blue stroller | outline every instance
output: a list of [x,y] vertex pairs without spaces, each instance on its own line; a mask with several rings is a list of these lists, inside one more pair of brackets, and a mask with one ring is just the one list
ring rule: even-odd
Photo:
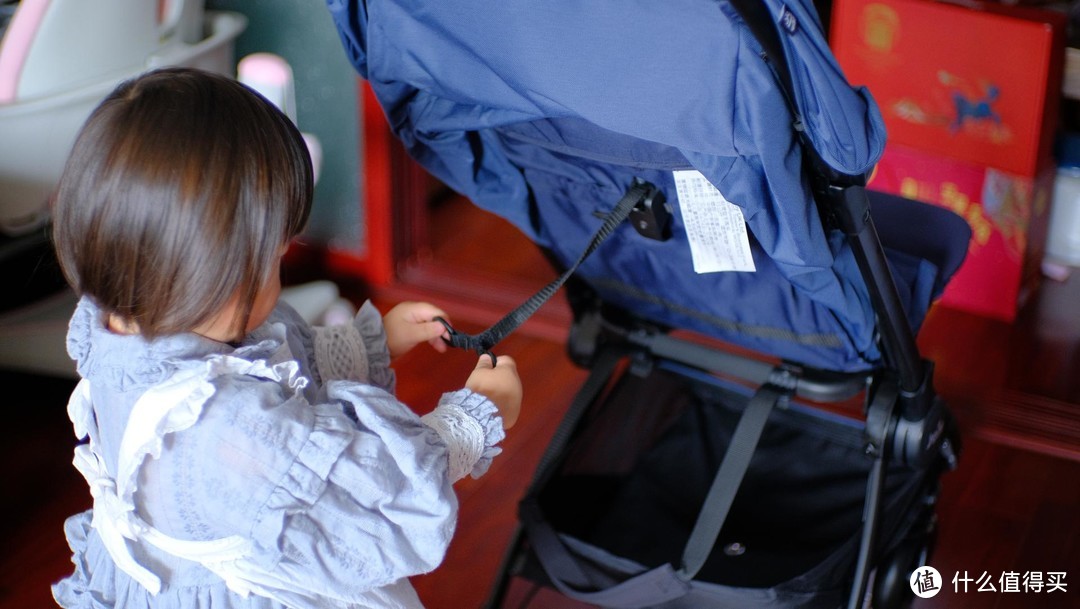
[[[592,370],[539,465],[520,510],[521,525],[489,604],[499,607],[526,587],[547,586],[581,603],[610,607],[828,607],[900,607],[910,595],[909,577],[925,560],[932,538],[938,477],[955,464],[957,443],[950,415],[933,391],[933,365],[919,356],[914,336],[927,310],[964,257],[970,234],[965,221],[940,208],[866,190],[865,183],[886,142],[882,120],[869,94],[846,83],[825,41],[811,0],[684,0],[674,3],[480,1],[431,4],[409,0],[329,1],[349,59],[374,90],[398,138],[425,168],[476,204],[509,220],[547,253],[564,274],[482,335],[454,334],[456,345],[486,352],[564,284],[574,315],[568,348],[574,361]],[[825,405],[862,399],[864,417],[839,416]]]

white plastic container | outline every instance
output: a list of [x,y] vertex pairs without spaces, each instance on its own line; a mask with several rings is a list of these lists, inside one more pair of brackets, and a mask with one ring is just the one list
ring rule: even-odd
[[[43,77],[42,70],[57,78],[57,71],[67,74],[72,64],[85,63],[98,52],[93,48],[72,48],[65,44],[70,38],[49,29],[48,39],[59,41],[46,50],[35,47],[27,61],[15,99],[0,103],[0,233],[11,235],[25,234],[42,226],[48,218],[47,202],[80,127],[94,107],[119,83],[149,69],[166,66],[196,67],[231,75],[235,74],[234,41],[248,24],[244,15],[228,12],[206,12],[204,26],[205,37],[194,43],[185,42],[179,34],[157,39],[157,29],[119,20],[111,24],[113,31],[94,30],[102,39],[124,40],[131,52],[125,55],[118,51],[98,57],[103,62],[122,56],[128,57],[126,65],[108,69],[90,79],[72,76],[69,86]],[[87,3],[77,0],[63,3],[78,9],[84,5],[100,11],[118,4],[155,6],[146,0],[97,2]],[[44,28],[61,19],[47,15]],[[138,11],[131,11],[144,21],[151,18]],[[152,47],[144,40],[148,31],[151,37]],[[83,67],[82,74],[95,74]]]
[[1071,266],[1080,266],[1080,166],[1060,166],[1055,181],[1054,193],[1049,223],[1049,233],[1045,256],[1054,262]]
[[[195,67],[234,76],[235,72],[234,42],[248,24],[243,14],[228,12],[203,12],[201,0],[164,0],[160,3],[149,0],[21,0],[20,9],[33,18],[17,39],[10,39],[11,28],[7,29],[0,51],[18,50],[17,56],[0,52],[0,151],[0,234],[15,238],[41,228],[48,220],[48,199],[54,189],[76,135],[90,112],[117,84],[150,69],[167,66]],[[76,300],[74,293],[67,289],[45,299],[0,314],[0,367],[43,374],[75,376],[74,364],[65,352],[64,337]],[[158,6],[165,8],[164,22],[158,23]]]

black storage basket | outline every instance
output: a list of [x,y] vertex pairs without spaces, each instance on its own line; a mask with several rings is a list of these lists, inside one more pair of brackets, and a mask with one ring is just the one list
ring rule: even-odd
[[[675,571],[748,396],[708,380],[657,369],[645,379],[625,373],[611,392],[586,412],[553,475],[542,475],[521,506],[532,558],[523,571],[525,577],[546,585],[556,584],[567,596],[599,606],[704,609],[716,607],[842,607],[852,586],[870,462],[865,453],[860,424],[795,404],[772,412],[718,539],[702,569],[689,581]],[[886,556],[904,542],[922,543],[930,513],[936,475],[903,467],[889,467],[878,536],[878,556]],[[569,586],[541,564],[569,560],[588,578],[588,587]],[[562,543],[541,543],[536,520]]]

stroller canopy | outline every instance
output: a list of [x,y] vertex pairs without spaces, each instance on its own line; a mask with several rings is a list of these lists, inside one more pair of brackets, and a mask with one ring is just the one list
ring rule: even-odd
[[[843,238],[824,230],[803,170],[804,154],[797,135],[802,132],[824,162],[840,173],[859,176],[871,170],[883,151],[885,136],[881,114],[865,90],[849,86],[824,40],[817,14],[809,0],[762,0],[777,23],[800,116],[795,117],[758,42],[730,4],[713,0],[550,2],[499,1],[328,0],[350,61],[371,85],[393,129],[411,155],[437,177],[481,207],[505,217],[535,241],[568,262],[574,260],[600,221],[596,218],[621,195],[635,175],[657,184],[679,211],[672,171],[696,170],[743,212],[757,272],[694,273],[677,210],[672,243],[649,242],[625,225],[579,272],[609,300],[672,325],[694,328],[802,363],[837,370],[860,370],[876,365],[881,356],[875,343],[874,314],[862,277]],[[919,261],[904,285],[909,317],[917,326],[942,282]]]

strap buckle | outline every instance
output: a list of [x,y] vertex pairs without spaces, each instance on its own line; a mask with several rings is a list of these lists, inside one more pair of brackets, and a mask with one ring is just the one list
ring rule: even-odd
[[442,341],[451,347],[469,350],[473,350],[479,355],[488,355],[491,359],[493,367],[497,366],[497,359],[494,353],[479,340],[474,336],[457,331],[446,319],[440,316],[435,316],[433,320],[443,325],[446,330],[449,337],[443,336]]
[[629,219],[635,230],[641,235],[647,238],[660,241],[667,241],[671,236],[671,225],[672,209],[663,193],[654,185],[634,177],[634,185],[640,184],[645,187],[645,191],[629,213]]

